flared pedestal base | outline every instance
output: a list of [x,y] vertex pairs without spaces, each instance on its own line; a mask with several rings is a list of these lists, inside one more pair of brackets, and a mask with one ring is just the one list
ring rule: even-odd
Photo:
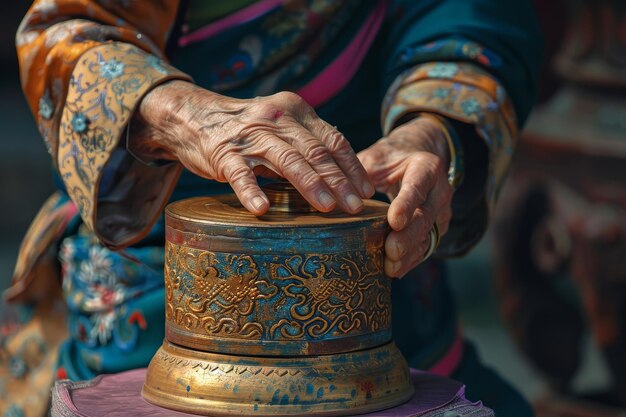
[[393,342],[369,350],[331,355],[300,357],[263,357],[222,355],[183,348],[165,341],[150,363],[142,393],[144,399],[153,404],[170,409],[209,416],[253,415],[258,416],[337,416],[362,414],[393,407],[410,399],[414,391],[406,361]]

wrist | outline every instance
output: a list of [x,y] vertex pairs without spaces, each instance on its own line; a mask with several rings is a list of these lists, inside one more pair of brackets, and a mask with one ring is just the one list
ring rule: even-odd
[[440,158],[444,162],[447,167],[450,164],[451,158],[450,148],[448,147],[446,139],[447,133],[445,126],[429,114],[427,113],[422,113],[410,122],[408,123],[416,124],[419,129],[426,132],[426,137],[429,139],[426,144],[429,150]]
[[199,118],[194,116],[194,109],[206,108],[207,100],[205,96],[213,94],[187,81],[173,80],[157,86],[145,95],[130,123],[130,138],[128,146],[130,152],[144,159],[157,159],[178,160],[177,156],[181,148],[188,148],[193,140],[197,136],[198,128],[193,121]]

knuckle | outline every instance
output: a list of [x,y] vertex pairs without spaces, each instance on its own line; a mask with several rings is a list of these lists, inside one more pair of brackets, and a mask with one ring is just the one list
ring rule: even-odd
[[330,154],[328,150],[321,144],[313,144],[315,145],[308,146],[305,150],[303,154],[304,158],[308,161],[313,165],[317,165],[326,162],[330,159]]
[[228,179],[231,184],[239,184],[247,182],[250,176],[250,168],[243,164],[237,164],[231,167],[228,171]]
[[298,107],[309,106],[302,97],[295,93],[287,91],[283,91],[277,93],[273,95],[273,99],[274,98],[281,103],[283,103],[289,107]]
[[338,172],[333,175],[331,175],[325,178],[325,181],[330,188],[335,189],[345,189],[349,187],[351,188],[351,185],[347,178]]
[[304,189],[311,190],[318,187],[321,181],[320,177],[312,170],[308,170],[304,171],[298,171],[296,177],[298,182]]
[[278,162],[282,168],[286,168],[297,167],[301,165],[303,157],[298,151],[294,148],[289,147],[289,148],[282,149],[278,151],[276,156]]
[[335,153],[348,153],[352,152],[352,148],[346,138],[339,132],[332,128],[328,128],[328,132],[326,134],[326,145],[330,152]]

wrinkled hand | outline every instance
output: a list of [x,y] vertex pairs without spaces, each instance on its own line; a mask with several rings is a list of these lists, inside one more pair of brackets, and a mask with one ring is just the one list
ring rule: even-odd
[[328,212],[339,206],[344,212],[355,214],[363,208],[362,198],[372,197],[374,190],[365,171],[349,143],[341,133],[318,117],[313,109],[296,94],[283,92],[269,96],[246,100],[230,98],[213,93],[187,82],[173,81],[154,88],[142,101],[139,110],[133,118],[133,152],[179,161],[187,169],[200,176],[230,184],[244,207],[256,215],[263,215],[269,209],[269,201],[258,185],[256,175],[268,169],[291,182],[309,203],[319,211]]
[[392,230],[385,243],[385,273],[391,277],[401,277],[421,262],[430,245],[429,233],[436,221],[442,235],[446,233],[452,215],[451,204],[453,189],[448,183],[447,174],[450,156],[447,142],[440,126],[427,117],[419,117],[396,128],[369,148],[359,153],[358,157],[367,171],[377,191],[388,194],[391,203],[388,213],[388,220]]

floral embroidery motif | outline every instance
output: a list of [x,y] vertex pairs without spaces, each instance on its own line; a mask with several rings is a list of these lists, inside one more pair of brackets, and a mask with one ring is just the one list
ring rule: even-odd
[[78,111],[73,117],[71,121],[72,128],[75,132],[79,133],[83,133],[84,132],[88,129],[89,121],[87,117],[82,113]]
[[42,97],[40,99],[38,109],[38,113],[42,118],[47,120],[51,118],[54,111],[53,103],[50,99],[48,94],[47,93]]
[[428,71],[428,76],[435,78],[451,78],[455,76],[459,70],[458,64],[453,63],[438,63]]
[[480,103],[473,97],[468,98],[470,99],[465,100],[460,103],[460,106],[465,115],[470,116],[481,113],[480,112]]
[[116,59],[112,59],[100,63],[100,76],[108,80],[112,80],[122,75],[124,71],[124,64],[120,61]]
[[136,47],[128,44],[118,43],[111,43],[92,48],[83,54],[74,69],[71,78],[60,125],[57,161],[59,172],[66,186],[68,193],[79,209],[84,221],[91,227],[93,223],[92,215],[96,189],[102,172],[115,148],[136,105],[146,91],[166,77],[184,79],[188,77]]
[[[61,246],[60,256],[62,268],[64,273],[63,290],[68,307],[74,314],[70,318],[69,326],[73,338],[92,348],[113,344],[122,351],[133,350],[139,337],[139,332],[147,329],[147,323],[143,313],[135,308],[130,308],[134,300],[152,290],[162,288],[162,270],[149,267],[148,263],[126,259],[118,253],[111,251],[97,243],[92,233],[87,233],[65,239]],[[148,253],[144,250],[138,250],[142,256],[149,256],[152,261],[162,263],[163,248],[159,247]],[[126,249],[130,252],[135,249]]]

